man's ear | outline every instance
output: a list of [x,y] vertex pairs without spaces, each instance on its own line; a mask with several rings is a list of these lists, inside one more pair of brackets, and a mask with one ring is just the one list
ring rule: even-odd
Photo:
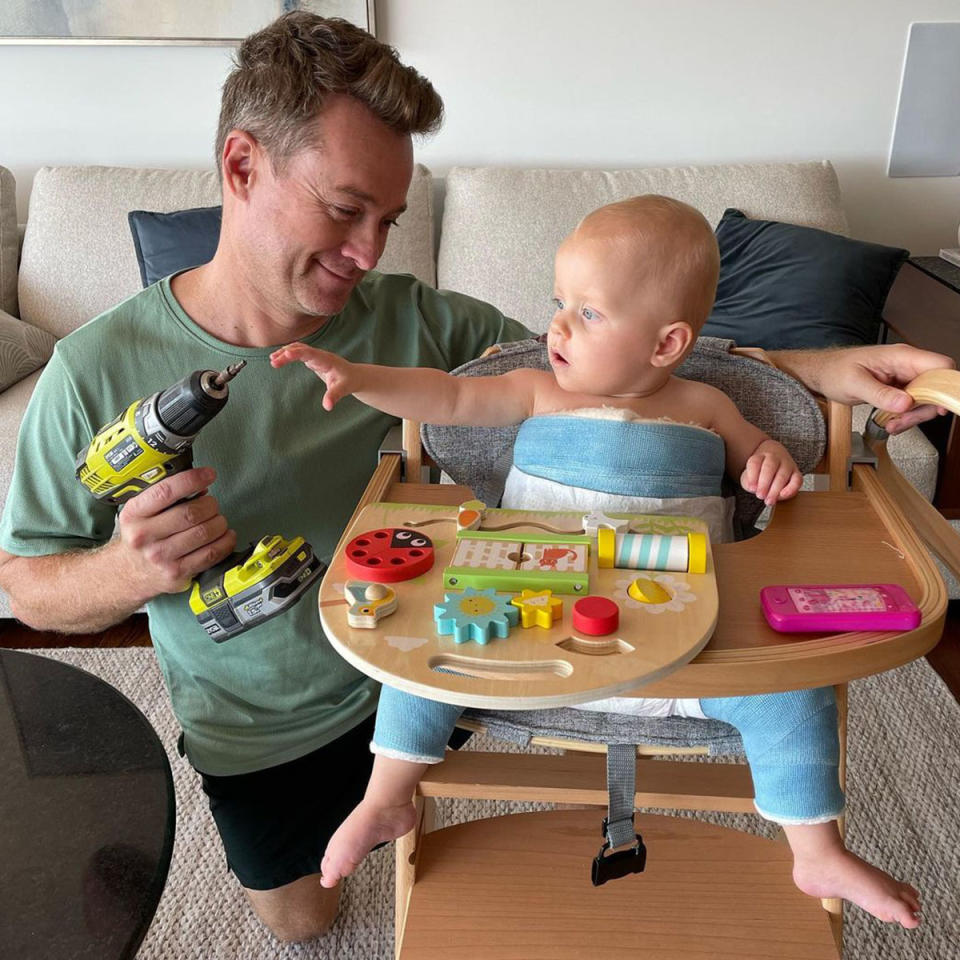
[[265,157],[258,141],[246,131],[235,129],[230,131],[225,140],[221,160],[223,191],[228,191],[240,200],[245,200],[255,179],[258,165]]
[[651,360],[651,365],[659,367],[668,367],[680,361],[694,342],[694,333],[691,326],[685,322],[675,322],[661,328],[657,345]]

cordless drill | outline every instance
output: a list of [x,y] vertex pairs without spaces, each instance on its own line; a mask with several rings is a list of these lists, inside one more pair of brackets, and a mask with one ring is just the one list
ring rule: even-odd
[[229,396],[228,382],[247,364],[245,360],[220,371],[196,370],[165,390],[132,402],[121,414],[98,431],[91,442],[76,458],[76,476],[97,499],[120,505],[150,486],[193,465],[193,443],[200,430],[223,409]]
[[[229,397],[228,383],[247,364],[245,360],[221,370],[196,370],[164,390],[134,401],[117,417],[102,427],[76,459],[76,477],[96,498],[119,506],[161,480],[193,467],[193,444],[201,429],[223,409]],[[277,535],[269,535],[249,547],[226,558],[192,584],[190,608],[209,636],[220,643],[288,609],[325,572],[326,566],[315,557],[312,547],[299,536],[289,541]]]

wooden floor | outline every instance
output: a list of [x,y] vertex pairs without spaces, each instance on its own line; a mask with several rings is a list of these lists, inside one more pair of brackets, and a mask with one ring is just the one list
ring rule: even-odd
[[[150,646],[146,615],[136,615],[100,634],[66,635],[34,631],[12,620],[0,620],[0,648],[24,649],[63,646],[84,647],[109,647]],[[960,600],[950,600],[943,636],[939,645],[926,656],[931,665],[941,676],[955,697],[960,701]]]
[[66,646],[73,647],[113,647],[150,646],[151,642],[147,626],[147,618],[145,613],[133,616],[102,633],[94,634],[73,634],[67,635],[49,632],[40,632],[32,630],[16,621],[7,619],[0,620],[0,648],[23,649]]

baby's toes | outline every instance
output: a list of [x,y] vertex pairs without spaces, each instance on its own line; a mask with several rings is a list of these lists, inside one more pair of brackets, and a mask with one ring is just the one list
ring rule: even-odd
[[340,872],[334,868],[333,864],[329,857],[324,857],[321,864],[321,886],[328,889],[335,887],[339,882],[342,876]]
[[914,915],[919,912],[919,903],[915,907],[905,897],[897,901],[891,912],[892,913],[891,920],[898,922],[905,928],[910,929],[916,928],[920,922],[919,916]]
[[918,892],[913,888],[906,884],[901,892],[901,897],[913,913],[919,913],[922,909],[920,898]]

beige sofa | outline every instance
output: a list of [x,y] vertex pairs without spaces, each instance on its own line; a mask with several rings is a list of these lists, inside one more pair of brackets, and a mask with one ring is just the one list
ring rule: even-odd
[[[443,216],[434,216],[435,181],[427,169],[418,165],[408,197],[409,208],[392,234],[379,268],[386,272],[410,272],[426,282],[467,293],[493,303],[534,330],[544,330],[549,320],[553,254],[559,242],[584,213],[606,202],[642,192],[664,193],[692,203],[715,223],[726,207],[735,206],[752,216],[809,225],[844,234],[848,231],[836,175],[828,162],[780,164],[753,164],[608,171],[486,168],[455,168],[445,177]],[[40,371],[28,372],[33,363],[42,363],[53,339],[61,337],[140,288],[140,278],[126,216],[131,209],[169,211],[219,203],[219,185],[213,171],[159,170],[88,166],[43,168],[35,175],[18,264],[18,232],[13,177],[0,167],[0,309],[0,353],[15,351],[22,378],[0,392],[0,505],[7,497],[20,421]],[[934,449],[916,428],[891,441],[891,452],[903,471],[928,499],[932,496],[938,458]],[[63,451],[58,463],[71,470],[75,451]],[[0,591],[0,617],[10,617],[8,600]],[[109,377],[109,367],[88,372],[95,378]],[[183,357],[185,374],[190,368],[190,357]]]

